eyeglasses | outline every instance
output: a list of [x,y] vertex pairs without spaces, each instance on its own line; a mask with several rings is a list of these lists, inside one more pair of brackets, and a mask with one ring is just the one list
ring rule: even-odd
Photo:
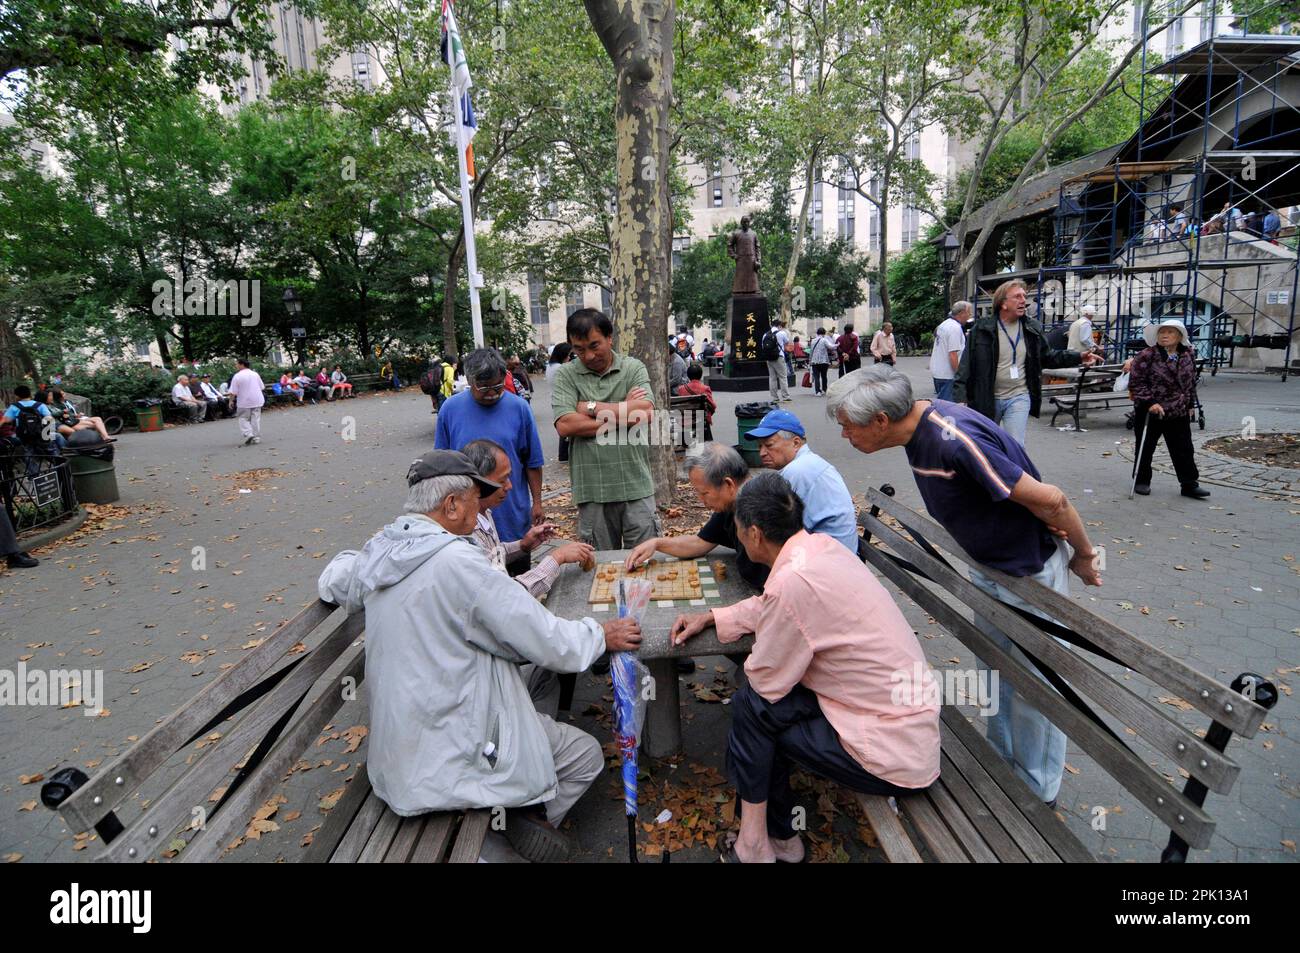
[[501,394],[505,389],[505,382],[495,385],[482,385],[475,382],[472,386],[476,391],[486,395]]

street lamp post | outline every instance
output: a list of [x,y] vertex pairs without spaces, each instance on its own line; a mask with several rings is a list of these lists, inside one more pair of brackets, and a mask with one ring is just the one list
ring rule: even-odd
[[306,336],[305,327],[297,323],[302,311],[302,303],[294,289],[290,287],[284,291],[283,302],[291,320],[291,334],[294,340],[300,366],[305,364],[305,352]]
[[944,287],[945,308],[951,309],[951,280],[955,272],[960,254],[960,243],[950,230],[946,230],[930,242],[937,247]]

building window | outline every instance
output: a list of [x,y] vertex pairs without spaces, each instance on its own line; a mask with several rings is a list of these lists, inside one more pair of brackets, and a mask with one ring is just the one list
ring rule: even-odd
[[583,285],[571,285],[567,287],[566,302],[566,318],[575,312],[585,307]]
[[920,212],[911,204],[915,197],[909,194],[906,198],[907,204],[903,207],[902,222],[901,247],[904,250],[910,249],[918,237]]
[[601,285],[600,291],[601,299],[601,310],[607,317],[612,315],[612,300],[608,284],[610,279],[606,278],[606,283]]
[[913,131],[906,140],[904,150],[904,155],[907,160],[920,160],[920,136],[919,132]]
[[1183,43],[1183,17],[1176,17],[1172,22],[1166,33],[1167,43],[1166,57],[1171,57],[1175,56],[1182,51]]
[[855,234],[855,194],[853,188],[853,172],[845,163],[841,168],[837,199],[837,233],[840,238],[852,241]]
[[363,89],[368,91],[372,88],[370,75],[368,54],[363,50],[352,54],[353,81]]
[[674,272],[678,271],[681,267],[682,261],[682,253],[691,247],[691,240],[690,236],[675,236],[672,240],[672,268]]
[[724,207],[724,200],[722,176],[722,165],[721,161],[716,160],[710,163],[708,171],[707,191],[709,207]]
[[134,350],[136,358],[143,358],[148,359],[151,355],[150,341],[145,340],[143,341],[138,341],[134,343]]
[[869,285],[868,295],[869,297],[869,308],[876,309],[882,307],[882,303],[879,293],[879,288],[877,284],[873,283]]
[[259,60],[253,60],[251,70],[254,83],[255,96],[259,100],[264,96],[264,89],[262,75],[262,66]]
[[529,272],[528,277],[528,287],[530,320],[533,325],[547,325],[549,321],[544,302],[544,283],[540,275]]
[[820,169],[814,171],[812,214],[812,233],[815,238],[823,237],[823,186]]

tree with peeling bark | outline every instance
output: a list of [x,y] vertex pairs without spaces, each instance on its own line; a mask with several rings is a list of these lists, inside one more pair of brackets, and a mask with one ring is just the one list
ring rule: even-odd
[[[670,111],[673,93],[675,3],[671,0],[583,0],[590,20],[614,68],[616,84],[614,122],[617,150],[615,167],[617,207],[611,239],[612,316],[618,349],[643,361],[649,373],[656,407],[667,408],[669,401],[665,368],[665,334],[670,308],[672,213],[670,201]],[[658,503],[663,506],[673,499],[677,474],[670,446],[653,447],[652,466]]]
[[983,138],[969,172],[954,233],[964,251],[951,280],[950,291],[954,299],[965,294],[968,276],[980,260],[995,229],[983,228],[973,242],[967,243],[968,220],[975,207],[985,168],[997,148],[1016,129],[1032,121],[1042,130],[1035,150],[1009,188],[995,199],[986,220],[995,222],[1005,210],[1024,181],[1041,168],[1041,162],[1073,125],[1109,96],[1122,94],[1121,84],[1143,46],[1198,4],[1199,0],[1186,0],[1167,9],[1157,21],[1144,6],[1145,27],[1132,39],[1112,43],[1110,67],[1100,81],[1083,92],[1076,87],[1080,65],[1103,44],[1100,38],[1106,28],[1124,18],[1133,6],[1123,0],[1024,0],[1008,6],[982,7],[950,54],[978,62],[979,68],[966,84],[967,94],[979,104]]

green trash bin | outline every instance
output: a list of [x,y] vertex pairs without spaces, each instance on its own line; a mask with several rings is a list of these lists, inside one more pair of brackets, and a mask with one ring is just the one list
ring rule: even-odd
[[114,463],[93,456],[73,453],[67,456],[78,503],[114,503],[120,499],[120,493],[116,480]]
[[750,468],[757,468],[763,466],[759,457],[759,447],[757,441],[748,434],[757,427],[765,414],[776,408],[773,404],[761,402],[750,402],[738,405],[735,410],[737,418],[738,443],[735,447]]
[[140,432],[155,432],[164,430],[162,404],[135,409],[138,428]]

